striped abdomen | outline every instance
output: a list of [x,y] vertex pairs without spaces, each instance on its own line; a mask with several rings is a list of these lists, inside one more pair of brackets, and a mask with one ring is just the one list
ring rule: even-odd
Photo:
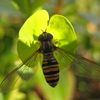
[[52,53],[53,52],[48,52],[50,53],[46,53],[44,54],[43,65],[43,71],[45,78],[47,82],[50,86],[55,87],[57,84],[59,80],[59,69],[58,64]]

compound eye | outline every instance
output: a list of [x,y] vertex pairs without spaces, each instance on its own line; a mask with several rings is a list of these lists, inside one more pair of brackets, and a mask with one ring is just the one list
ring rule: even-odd
[[43,41],[44,39],[43,35],[40,35],[38,38],[39,41]]
[[39,41],[49,41],[53,38],[52,34],[45,32],[43,32],[38,38]]
[[48,34],[48,38],[50,41],[53,37],[49,32]]

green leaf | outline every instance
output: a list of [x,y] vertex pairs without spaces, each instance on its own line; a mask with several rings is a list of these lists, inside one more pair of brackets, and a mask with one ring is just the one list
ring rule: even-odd
[[4,100],[3,95],[4,94],[0,92],[0,100]]
[[31,15],[35,10],[41,8],[41,7],[45,1],[46,0],[19,0],[21,1],[17,0],[13,0],[13,3],[15,6],[16,7],[24,14],[24,18],[26,16],[27,17]]
[[34,11],[39,8],[41,8],[41,5],[42,7],[45,2],[45,0],[33,0],[33,2],[31,2],[31,10]]
[[55,15],[53,16],[52,16],[49,22],[48,29],[47,27],[47,32],[51,33],[53,36],[53,41],[56,46],[65,50],[66,51],[67,50],[68,51],[72,51],[72,53],[75,49],[77,45],[76,46],[77,42],[77,38],[73,27],[69,20],[65,17],[61,15]]
[[18,0],[13,0],[13,3],[17,5],[19,10],[26,15],[30,15],[30,11],[29,0],[23,0],[25,1],[21,0],[20,1]]
[[41,46],[40,45],[38,42],[38,37],[47,27],[47,25],[49,18],[48,12],[44,10],[40,10],[36,11],[33,15],[28,18],[22,27],[19,32],[18,44],[17,47],[19,56],[23,62],[25,60],[37,50],[39,50],[37,49]]

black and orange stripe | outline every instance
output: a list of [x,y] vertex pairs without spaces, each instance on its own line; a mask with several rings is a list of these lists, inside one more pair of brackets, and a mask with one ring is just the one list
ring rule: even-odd
[[49,52],[49,53],[44,54],[43,67],[43,71],[45,78],[47,82],[47,84],[48,82],[50,86],[55,87],[57,84],[59,80],[59,69],[58,64],[52,53],[53,52]]

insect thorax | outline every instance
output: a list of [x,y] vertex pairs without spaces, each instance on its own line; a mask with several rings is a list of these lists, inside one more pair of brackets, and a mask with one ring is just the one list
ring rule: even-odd
[[41,45],[39,49],[39,51],[43,53],[43,54],[52,52],[56,49],[56,45],[55,47],[54,44],[52,42],[53,37],[52,34],[45,32],[44,32],[39,36],[38,40],[40,41]]

